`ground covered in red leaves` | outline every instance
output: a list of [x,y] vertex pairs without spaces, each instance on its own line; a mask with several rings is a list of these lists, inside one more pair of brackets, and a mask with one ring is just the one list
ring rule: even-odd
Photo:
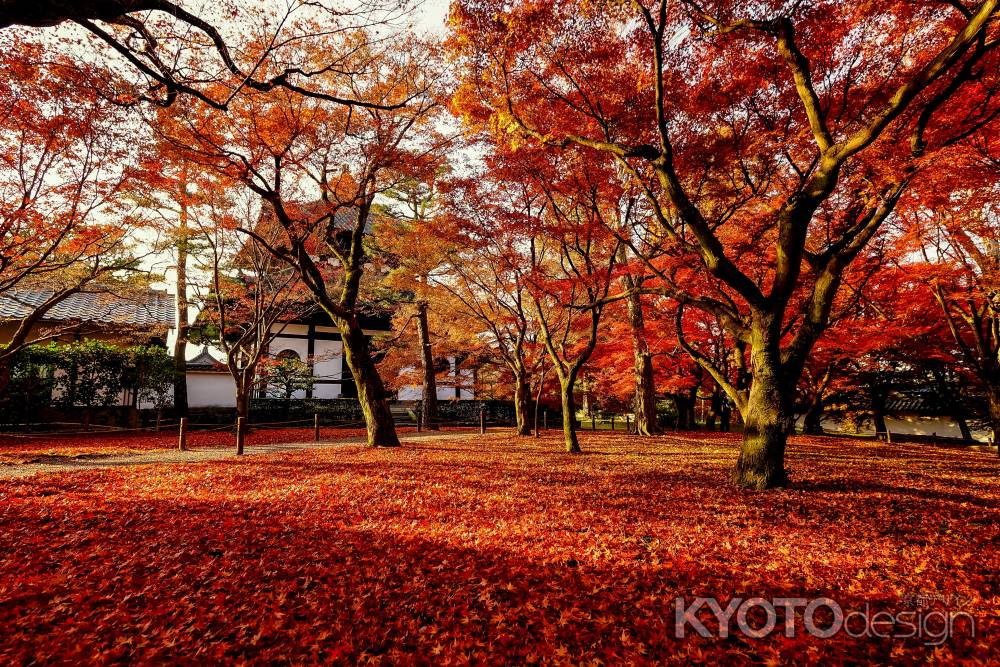
[[[84,458],[118,456],[151,451],[174,449],[178,448],[178,435],[176,427],[158,432],[110,431],[75,434],[0,435],[0,465],[13,465],[70,458]],[[246,446],[304,442],[311,442],[314,438],[313,427],[305,428],[269,428],[251,429],[246,440]],[[189,432],[187,444],[191,449],[227,447],[235,447],[235,436],[232,427],[207,429],[194,429]],[[325,441],[365,437],[367,431],[362,427],[351,428],[325,427],[321,429],[321,439]],[[415,432],[414,428],[402,427],[397,429],[399,433]]]
[[[1000,656],[997,548],[1000,543],[1000,462],[984,453],[822,439],[795,439],[788,455],[793,489],[761,493],[738,491],[723,483],[736,455],[734,437],[632,439],[624,435],[582,434],[583,456],[561,454],[556,437],[520,440],[494,435],[408,444],[395,451],[351,445],[209,463],[114,468],[0,481],[0,663],[207,663],[212,662],[446,664],[460,663],[689,664],[994,663]],[[974,638],[967,625],[956,624],[954,635],[936,646],[927,638],[809,637],[797,615],[792,639],[777,630],[758,640],[734,631],[727,638],[675,637],[675,598],[715,596],[724,607],[731,598],[828,597],[847,610],[924,613],[929,608],[967,611],[977,622]],[[707,629],[719,628],[702,613]]]

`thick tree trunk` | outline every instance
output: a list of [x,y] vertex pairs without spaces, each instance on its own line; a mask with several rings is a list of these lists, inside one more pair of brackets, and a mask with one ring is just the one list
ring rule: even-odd
[[527,379],[523,374],[515,375],[515,387],[514,398],[515,410],[516,432],[517,436],[528,436],[532,435],[532,429],[529,423],[529,405],[531,400],[530,389]]
[[877,439],[886,435],[887,428],[884,411],[876,406],[873,409],[873,421]]
[[644,317],[640,295],[634,292],[627,301],[627,308],[631,331],[634,355],[634,368],[635,396],[634,400],[635,420],[635,434],[645,436],[653,435],[661,432],[657,419],[653,368],[652,359],[645,336]]
[[384,386],[371,355],[368,341],[359,325],[355,322],[342,321],[337,323],[343,340],[343,349],[344,359],[356,384],[358,399],[366,424],[369,446],[384,447],[395,447],[400,445]]
[[873,424],[877,439],[881,437],[887,437],[886,435],[888,428],[886,421],[886,412],[889,390],[888,386],[879,381],[874,383],[870,391],[871,408]]
[[580,453],[581,449],[578,442],[576,430],[576,406],[573,394],[575,383],[572,378],[567,380],[561,381],[561,399],[563,418],[563,429],[565,448],[568,453]]
[[423,376],[423,397],[421,405],[423,427],[429,430],[440,430],[437,397],[436,376],[429,332],[427,303],[420,303],[417,307],[418,338],[421,349],[421,360]]
[[634,411],[635,415],[635,431],[636,435],[651,436],[662,432],[657,417],[652,358],[648,352],[636,353],[635,365],[636,387]]
[[804,432],[809,435],[821,435],[825,432],[822,425],[823,407],[822,402],[817,401],[812,404],[804,415]]
[[695,428],[694,417],[694,401],[686,394],[678,393],[673,395],[673,398],[677,415],[676,426],[677,430],[692,430]]
[[794,424],[791,406],[791,394],[795,384],[786,378],[781,378],[780,353],[777,342],[779,334],[766,335],[776,328],[763,326],[751,332],[754,339],[752,358],[752,381],[745,408],[743,441],[737,463],[732,476],[733,482],[740,487],[759,490],[785,486],[788,482],[784,461],[787,438]]

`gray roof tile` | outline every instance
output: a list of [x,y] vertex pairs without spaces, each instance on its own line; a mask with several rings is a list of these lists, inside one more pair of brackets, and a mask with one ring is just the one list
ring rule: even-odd
[[[134,295],[119,295],[98,291],[73,294],[52,308],[47,314],[43,321],[80,321],[127,325],[173,327],[176,321],[174,297],[164,291],[148,290]],[[34,308],[42,304],[52,295],[51,291],[21,289],[0,295],[0,320],[19,320],[30,314]]]

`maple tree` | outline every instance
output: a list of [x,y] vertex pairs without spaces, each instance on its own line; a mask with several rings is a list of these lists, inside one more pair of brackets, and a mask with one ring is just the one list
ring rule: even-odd
[[505,223],[510,219],[517,219],[527,205],[530,214],[530,203],[523,200],[524,192],[515,183],[471,177],[451,182],[448,194],[447,217],[437,232],[449,239],[452,249],[446,266],[434,279],[434,283],[453,297],[463,318],[470,321],[488,347],[488,351],[510,374],[511,395],[515,410],[515,433],[520,436],[531,436],[531,394],[532,376],[538,372],[543,352],[538,342],[538,333],[531,307],[526,273],[530,260],[524,253],[523,236],[514,225]]
[[[829,325],[829,314],[846,270],[882,228],[911,183],[944,166],[950,150],[991,127],[996,114],[995,2],[935,4],[882,2],[845,6],[838,2],[792,3],[682,2],[582,3],[571,0],[542,4],[469,0],[453,6],[450,48],[462,68],[464,83],[454,103],[471,123],[489,123],[501,144],[515,149],[523,142],[561,153],[578,153],[594,164],[617,165],[639,189],[655,221],[635,235],[623,235],[658,281],[647,288],[718,316],[731,336],[747,344],[752,382],[745,390],[734,386],[702,356],[699,361],[724,389],[744,417],[744,441],[732,479],[741,486],[764,488],[785,485],[784,455],[796,385],[813,346]],[[678,261],[696,270],[678,273],[670,268]],[[870,27],[892,25],[890,34]]]
[[[49,311],[71,296],[83,291],[125,290],[122,277],[134,267],[135,257],[131,234],[142,221],[119,195],[135,181],[136,146],[128,141],[129,133],[117,108],[92,93],[78,94],[79,80],[64,69],[57,58],[41,47],[22,42],[17,36],[3,34],[4,57],[0,59],[0,73],[7,83],[0,95],[0,140],[6,148],[0,156],[0,295],[18,314],[5,319],[13,328],[6,345],[0,348],[0,394],[7,385],[11,361],[28,342],[55,338],[67,332],[64,326],[41,327]],[[39,293],[45,297],[39,302],[28,297]]]
[[[274,256],[263,244],[277,242],[278,230],[259,230],[261,241],[249,240],[239,231],[254,214],[253,193],[246,191],[241,199],[238,188],[217,180],[219,189],[209,201],[210,213],[194,222],[198,238],[207,248],[197,259],[197,264],[209,277],[209,288],[202,298],[204,304],[198,318],[201,339],[212,341],[224,354],[224,364],[234,381],[236,418],[249,419],[251,397],[261,387],[260,366],[272,342],[282,331],[284,322],[303,317],[315,308],[301,285],[297,271]],[[265,372],[264,383],[270,377]]]
[[440,214],[438,184],[441,174],[435,174],[427,183],[407,178],[381,194],[387,202],[380,207],[379,216],[385,219],[377,231],[380,248],[391,255],[392,269],[386,277],[383,285],[397,292],[394,302],[397,306],[396,321],[403,321],[402,332],[411,320],[415,320],[417,336],[417,362],[420,368],[421,402],[421,423],[430,430],[439,430],[437,373],[429,312],[435,295],[432,277],[441,267],[450,248],[449,240],[433,231],[438,223]]
[[169,255],[173,272],[172,286],[175,293],[176,321],[172,354],[174,360],[173,405],[175,416],[186,416],[188,412],[187,369],[186,358],[190,327],[191,304],[189,292],[194,288],[189,282],[190,257],[200,251],[197,230],[205,231],[206,225],[191,224],[200,215],[211,215],[201,209],[206,203],[206,193],[210,200],[222,186],[202,170],[194,168],[167,143],[162,141],[153,145],[141,166],[141,181],[126,195],[148,213],[148,227],[156,232],[155,251],[165,251]]
[[539,339],[547,351],[555,373],[559,379],[565,450],[573,453],[580,452],[576,431],[576,402],[574,394],[578,377],[593,353],[599,340],[601,319],[613,284],[621,243],[601,222],[605,216],[620,218],[629,215],[620,208],[618,199],[602,189],[608,182],[583,170],[580,165],[570,163],[552,165],[566,176],[557,181],[554,172],[538,173],[533,183],[540,191],[533,206],[529,201],[529,225],[526,230],[531,266],[525,277],[537,324]]
[[[368,283],[380,276],[378,245],[373,241],[375,197],[405,179],[426,177],[437,168],[438,155],[445,144],[429,127],[440,105],[430,92],[434,68],[434,56],[414,40],[408,49],[397,54],[382,54],[381,67],[370,79],[350,70],[327,75],[350,80],[351,87],[369,98],[381,100],[386,107],[353,108],[283,90],[243,95],[231,104],[228,116],[180,103],[162,112],[159,125],[164,137],[193,163],[241,183],[258,197],[262,207],[259,221],[239,229],[277,259],[293,267],[316,303],[340,331],[345,362],[352,373],[373,446],[398,446],[385,387],[376,367],[362,320],[374,307],[365,298]],[[331,36],[323,48],[302,44],[305,55],[319,58],[336,49],[346,49],[364,63],[372,55],[363,32]]]
[[914,269],[926,282],[938,305],[941,318],[951,335],[955,360],[985,391],[990,426],[995,442],[1000,434],[1000,299],[998,289],[1000,285],[1000,239],[993,194],[997,163],[987,151],[967,165],[976,171],[976,180],[967,181],[969,187],[959,196],[929,202],[912,215],[914,230],[922,244],[925,261]]
[[[645,311],[644,298],[639,288],[644,283],[645,273],[640,265],[638,269],[638,276],[626,271],[621,278],[622,288],[627,293],[626,310],[633,355],[633,384],[634,388],[633,407],[635,418],[635,433],[639,435],[653,435],[660,432],[656,410],[656,390],[653,363],[653,353],[650,343],[651,334],[647,329],[647,318]],[[618,251],[622,254],[618,261],[622,264],[628,264],[628,247],[623,245]]]

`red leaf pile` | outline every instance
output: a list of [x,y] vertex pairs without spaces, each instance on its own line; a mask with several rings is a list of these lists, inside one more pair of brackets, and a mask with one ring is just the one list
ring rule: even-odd
[[[1000,538],[998,463],[986,454],[815,438],[794,438],[788,457],[793,489],[761,493],[734,490],[721,483],[736,456],[735,436],[636,438],[586,433],[583,456],[561,455],[556,437],[516,440],[501,434],[416,443],[391,451],[352,445],[210,463],[112,468],[0,482],[0,659],[5,663],[206,663],[220,661],[410,664],[495,663],[643,664],[673,661],[696,664],[988,662],[999,654],[996,551]],[[962,631],[938,648],[922,641],[808,637],[786,638],[778,631],[759,641],[735,633],[727,639],[675,638],[673,602],[677,595],[730,597],[831,597],[844,608],[902,611],[913,596],[942,596],[977,617],[976,638]]]

